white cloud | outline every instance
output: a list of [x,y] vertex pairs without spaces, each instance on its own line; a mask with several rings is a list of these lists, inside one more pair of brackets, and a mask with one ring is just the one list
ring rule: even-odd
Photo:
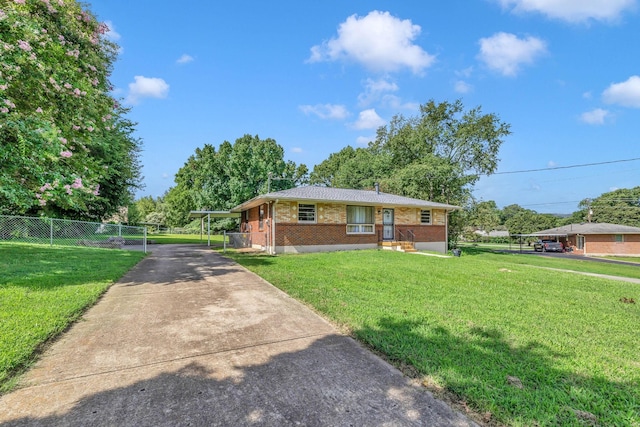
[[605,103],[612,104],[616,104],[627,107],[640,108],[640,76],[634,75],[624,82],[611,84],[603,93],[602,96]]
[[531,64],[540,56],[546,52],[546,43],[542,40],[531,36],[521,39],[514,34],[499,32],[490,37],[479,39],[480,51],[478,58],[490,68],[497,71],[506,76],[515,76],[519,71],[522,65],[527,65]]
[[142,76],[134,76],[135,81],[129,84],[129,91],[126,102],[130,104],[138,104],[142,98],[165,98],[167,95],[170,87],[162,78],[150,78]]
[[114,24],[110,21],[105,21],[104,24],[108,26],[108,30],[105,34],[105,36],[109,39],[113,41],[117,41],[121,39],[121,35],[115,30],[115,28]]
[[296,153],[302,153],[303,151],[303,149],[299,147],[292,147],[291,150],[291,152]]
[[305,105],[299,106],[300,110],[306,115],[314,115],[322,119],[327,119],[342,120],[346,118],[350,115],[347,109],[344,105],[326,104],[318,104],[314,105]]
[[464,94],[468,93],[473,90],[473,86],[469,84],[462,80],[459,80],[454,83],[454,88],[455,92],[459,93]]
[[547,168],[554,168],[558,166],[558,165],[555,161],[551,160],[547,163]]
[[359,145],[364,145],[366,146],[371,142],[375,140],[375,136],[360,136],[356,139],[356,143]]
[[171,176],[167,173],[163,173],[162,175],[162,179],[167,179]]
[[635,7],[636,0],[498,0],[502,7],[517,13],[535,12],[543,14],[550,18],[563,20],[574,23],[588,21],[588,20],[611,21],[617,19],[624,11]]
[[353,128],[358,130],[369,129],[376,129],[386,123],[384,119],[383,119],[376,113],[375,109],[368,109],[360,112],[359,115],[358,120],[352,124]]
[[581,114],[580,120],[585,123],[595,125],[603,125],[608,117],[610,117],[610,112],[603,109],[598,108],[591,111]]
[[387,94],[382,97],[381,101],[381,105],[393,110],[400,110],[400,109],[404,110],[419,111],[419,103],[411,102],[403,102],[401,98],[397,96],[391,94]]
[[397,91],[399,88],[396,83],[383,78],[383,79],[374,80],[369,78],[365,83],[365,91],[358,96],[359,105],[364,106],[369,105],[374,102],[379,100],[384,93],[393,92]]
[[455,75],[461,78],[470,78],[473,72],[473,67],[469,67],[462,70],[455,71]]
[[582,97],[585,99],[591,99],[592,97],[592,93],[589,91],[582,93]]
[[185,64],[194,61],[194,58],[191,56],[187,54],[183,54],[180,58],[176,60],[176,63],[181,64]]
[[354,14],[338,27],[338,36],[311,48],[311,55],[307,62],[335,61],[339,60],[354,61],[363,65],[370,70],[384,72],[391,72],[406,68],[411,69],[414,74],[420,74],[435,62],[435,57],[429,54],[413,42],[421,32],[421,27],[414,24],[409,20],[402,20],[393,16],[388,12],[372,11],[367,16],[361,17]]

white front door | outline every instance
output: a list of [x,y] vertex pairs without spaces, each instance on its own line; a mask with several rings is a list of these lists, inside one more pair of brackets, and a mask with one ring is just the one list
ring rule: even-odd
[[394,240],[394,210],[385,208],[383,211],[383,240]]

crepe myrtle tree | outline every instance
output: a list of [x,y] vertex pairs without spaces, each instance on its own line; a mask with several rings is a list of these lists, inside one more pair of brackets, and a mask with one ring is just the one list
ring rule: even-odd
[[125,118],[126,111],[109,93],[112,88],[108,79],[117,51],[117,46],[106,38],[107,26],[97,21],[93,14],[74,0],[0,0],[0,213],[25,214],[43,214],[76,218],[101,218],[114,212],[130,198],[131,189],[140,183],[138,159],[140,142],[132,137],[135,124]]

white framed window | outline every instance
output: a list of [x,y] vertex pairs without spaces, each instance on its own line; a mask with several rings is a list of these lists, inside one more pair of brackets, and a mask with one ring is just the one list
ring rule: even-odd
[[421,210],[420,213],[420,220],[421,224],[431,224],[431,210]]
[[370,206],[347,206],[347,226],[346,230],[347,234],[374,234],[375,230],[374,213],[374,208]]
[[312,223],[316,223],[316,205],[312,204],[298,204],[298,222]]

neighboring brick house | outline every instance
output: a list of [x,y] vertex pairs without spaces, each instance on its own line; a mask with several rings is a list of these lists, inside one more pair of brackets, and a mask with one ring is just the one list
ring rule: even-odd
[[273,253],[295,253],[377,248],[384,241],[391,242],[402,240],[412,241],[416,249],[447,252],[447,228],[448,214],[459,207],[373,191],[307,186],[269,193],[254,198],[232,209],[232,213],[241,213],[241,231],[252,232],[252,244]]
[[584,223],[580,224],[573,224],[540,231],[534,234],[542,238],[546,236],[557,238],[564,244],[565,248],[571,248],[573,253],[595,256],[609,255],[632,256],[640,256],[640,228],[631,226],[603,223]]

